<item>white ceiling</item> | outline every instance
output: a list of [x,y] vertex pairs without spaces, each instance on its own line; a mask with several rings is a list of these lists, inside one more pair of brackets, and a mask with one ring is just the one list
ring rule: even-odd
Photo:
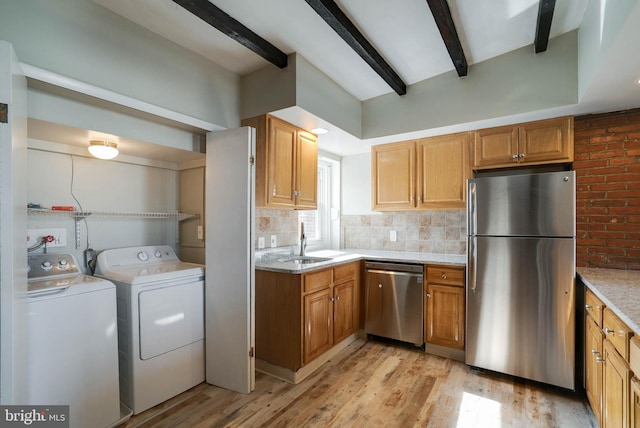
[[[227,13],[287,54],[298,53],[357,99],[364,101],[393,91],[316,13],[304,0],[209,0]],[[425,0],[335,0],[408,86],[455,69]],[[579,114],[640,106],[640,99],[631,82],[640,76],[640,55],[630,55],[638,49],[632,42],[640,36],[640,30],[636,29],[627,42],[621,45],[608,59],[612,67],[597,78],[595,83],[577,105],[545,111],[460,125],[381,138],[362,140],[295,106],[273,114],[308,129],[319,125],[330,129],[330,133],[319,137],[320,149],[337,155],[348,155],[367,151],[371,145],[397,140],[423,137],[567,114]],[[216,63],[238,75],[244,75],[269,65],[267,61],[169,0],[91,0],[96,3],[157,34]],[[447,0],[472,74],[474,64],[526,46],[531,46],[532,54],[539,0]],[[551,38],[573,30],[581,25],[588,2],[605,0],[557,0],[551,28]],[[148,157],[164,160],[160,151]],[[634,15],[640,14],[640,7],[634,9]]]
[[[304,0],[213,0],[215,5],[287,54],[298,53],[359,100],[365,100],[393,91],[315,12]],[[338,4],[404,81],[409,85],[455,69],[425,0],[372,1],[368,0],[337,0]],[[114,12],[240,75],[244,75],[266,66],[268,62],[220,32],[170,0],[92,0]],[[469,65],[533,44],[539,0],[449,0],[450,9]],[[551,37],[574,30],[580,25],[588,0],[557,0],[552,23]]]

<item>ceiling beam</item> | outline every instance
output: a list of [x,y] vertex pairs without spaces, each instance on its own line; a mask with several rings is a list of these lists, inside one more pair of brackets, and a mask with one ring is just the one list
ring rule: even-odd
[[228,36],[254,52],[273,64],[282,69],[288,66],[288,56],[269,42],[261,37],[232,17],[214,5],[208,0],[173,0],[174,2]]
[[464,52],[457,33],[448,4],[446,0],[427,0],[428,4],[449,54],[459,76],[463,77],[467,75],[468,67]]
[[556,0],[540,0],[539,5],[536,28],[535,39],[534,43],[535,49],[535,53],[538,53],[546,51],[548,43],[552,21]]
[[342,11],[333,0],[305,0],[316,12],[354,51],[358,53],[383,80],[400,95],[406,94],[406,85],[399,76],[370,43]]

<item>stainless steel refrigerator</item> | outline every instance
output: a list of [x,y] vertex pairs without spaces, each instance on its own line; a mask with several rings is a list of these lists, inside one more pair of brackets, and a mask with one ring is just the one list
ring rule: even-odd
[[468,181],[468,253],[466,342],[466,364],[473,366],[575,390],[575,173],[571,171],[558,172],[476,178]]

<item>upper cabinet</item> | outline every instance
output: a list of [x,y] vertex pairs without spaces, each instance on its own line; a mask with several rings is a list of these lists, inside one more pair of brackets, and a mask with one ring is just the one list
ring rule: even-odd
[[313,134],[270,115],[264,115],[243,120],[242,125],[256,127],[256,206],[261,207],[299,209],[317,209],[317,170],[318,154],[317,137]]
[[466,203],[466,181],[471,175],[468,158],[470,137],[467,132],[412,141],[372,146],[372,203],[374,211],[400,211],[418,209],[457,209],[464,208]]
[[562,117],[554,119],[531,122],[521,124],[478,130],[474,132],[472,156],[474,170],[530,165],[571,162],[573,161],[573,117]]

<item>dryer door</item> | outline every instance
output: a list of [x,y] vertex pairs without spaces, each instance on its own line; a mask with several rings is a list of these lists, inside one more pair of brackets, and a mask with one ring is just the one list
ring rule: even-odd
[[184,284],[169,286],[141,292],[139,296],[140,353],[140,359],[145,360],[204,339],[204,281],[199,281]]

